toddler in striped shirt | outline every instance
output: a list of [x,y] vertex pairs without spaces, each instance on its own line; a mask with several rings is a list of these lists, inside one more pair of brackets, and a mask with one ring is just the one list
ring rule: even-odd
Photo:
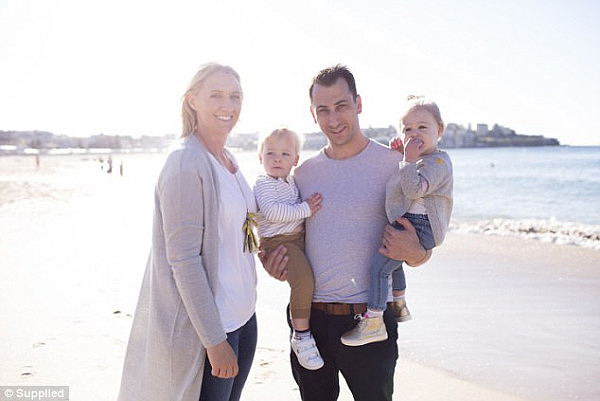
[[259,250],[268,252],[283,244],[286,248],[289,260],[287,264],[287,280],[291,288],[290,303],[290,318],[293,329],[291,347],[296,355],[301,366],[307,369],[314,370],[321,368],[324,364],[310,330],[309,322],[314,284],[314,280],[312,270],[304,253],[304,219],[317,212],[321,207],[321,195],[317,192],[303,201],[300,197],[298,189],[290,172],[298,164],[300,148],[300,136],[293,131],[282,128],[273,131],[261,141],[259,149],[259,159],[266,172],[257,178],[254,188],[254,192],[259,210],[257,219],[260,242]]

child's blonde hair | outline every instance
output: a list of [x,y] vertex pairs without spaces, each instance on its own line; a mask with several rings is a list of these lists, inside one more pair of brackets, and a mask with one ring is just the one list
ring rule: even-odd
[[290,130],[286,128],[278,128],[273,131],[269,134],[261,138],[259,145],[259,149],[258,147],[259,155],[263,153],[265,143],[269,140],[278,138],[287,137],[285,136],[293,138],[295,154],[298,155],[300,152],[302,141],[302,139],[299,134],[294,131]]
[[438,106],[432,99],[425,96],[409,95],[407,98],[406,112],[400,117],[400,126],[402,132],[402,121],[407,114],[416,109],[423,109],[429,112],[434,118],[443,132],[444,127],[444,123]]

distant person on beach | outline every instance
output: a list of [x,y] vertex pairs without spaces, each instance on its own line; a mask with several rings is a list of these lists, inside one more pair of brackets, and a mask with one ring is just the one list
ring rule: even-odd
[[239,76],[231,67],[212,63],[203,66],[194,76],[183,98],[182,111],[183,129],[181,146],[169,154],[156,184],[152,248],[133,322],[124,364],[119,401],[234,401],[239,400],[255,354],[257,331],[255,312],[257,279],[253,255],[252,214],[256,212],[255,198],[234,157],[225,147],[226,140],[239,118],[243,97]]
[[[362,110],[362,99],[357,93],[354,77],[346,66],[337,65],[318,72],[309,89],[312,116],[327,138],[327,145],[316,155],[306,160],[296,169],[294,174],[301,196],[317,192],[322,194],[322,210],[305,220],[306,254],[314,273],[315,285],[310,321],[311,330],[325,364],[320,370],[310,371],[299,364],[295,353],[291,352],[292,371],[304,401],[336,400],[339,394],[339,375],[341,372],[356,401],[392,401],[394,371],[398,356],[397,337],[397,323],[390,308],[383,313],[388,339],[359,348],[345,346],[340,343],[340,336],[359,323],[366,310],[370,285],[369,264],[377,251],[392,259],[405,261],[413,267],[429,260],[432,251],[423,248],[411,223],[402,217],[395,220],[406,228],[402,231],[389,226],[385,210],[385,189],[387,181],[397,170],[403,155],[362,135],[358,117]],[[273,251],[259,254],[265,268],[270,275],[281,280],[287,276],[286,266],[288,259],[285,246],[281,245]]]
[[109,155],[108,157],[107,164],[108,162],[108,167],[106,172],[110,174],[112,173],[113,166],[113,162],[112,155]]
[[281,244],[285,245],[289,260],[287,266],[287,280],[291,288],[290,305],[290,312],[293,331],[291,339],[291,348],[295,353],[301,366],[310,370],[316,370],[324,365],[311,333],[309,322],[314,285],[312,270],[304,253],[304,219],[316,213],[321,207],[321,196],[317,193],[311,194],[304,202],[300,197],[294,178],[290,173],[293,167],[298,164],[301,140],[296,132],[284,128],[275,130],[262,140],[259,149],[259,159],[266,173],[257,178],[254,189],[259,211],[257,219],[261,250],[269,252]]
[[[395,222],[397,217],[402,216],[411,222],[415,228],[421,245],[428,250],[440,245],[444,240],[449,224],[453,201],[452,197],[453,183],[451,160],[447,153],[438,149],[437,144],[444,131],[444,125],[438,105],[428,98],[412,96],[408,99],[407,109],[400,121],[400,129],[404,140],[397,138],[391,142],[392,149],[404,152],[403,160],[386,185],[386,212],[390,225],[399,230],[404,230],[403,226]],[[369,298],[367,309],[358,325],[341,337],[342,343],[349,346],[359,346],[387,339],[383,317],[389,293],[388,285],[390,275],[393,275],[392,286],[393,301],[391,304],[396,320],[400,322],[411,319],[405,300],[406,280],[401,261],[397,261],[376,252],[371,264]]]

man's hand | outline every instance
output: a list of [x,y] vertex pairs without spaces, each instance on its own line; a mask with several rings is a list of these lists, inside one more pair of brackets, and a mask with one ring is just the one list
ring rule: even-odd
[[400,261],[404,261],[409,265],[415,267],[425,263],[431,256],[431,250],[426,250],[421,246],[414,227],[406,218],[400,217],[395,220],[403,226],[405,230],[399,230],[390,225],[385,226],[383,238],[383,245],[379,250],[380,253],[388,258]]
[[279,245],[278,247],[268,253],[264,251],[260,251],[258,254],[259,259],[262,263],[263,267],[269,275],[281,281],[285,281],[287,278],[287,268],[286,268],[289,258],[286,254],[288,249],[283,245]]
[[207,348],[207,355],[212,367],[211,374],[216,377],[225,379],[235,377],[239,373],[239,369],[236,356],[229,343],[226,340],[216,345]]

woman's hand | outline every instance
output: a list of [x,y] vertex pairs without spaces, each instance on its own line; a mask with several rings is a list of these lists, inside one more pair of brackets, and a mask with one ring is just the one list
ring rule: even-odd
[[267,273],[271,276],[281,281],[285,281],[287,278],[287,268],[286,268],[289,258],[286,254],[288,249],[283,245],[279,245],[278,247],[268,253],[264,251],[260,251],[258,254],[259,259]]
[[239,369],[236,356],[229,343],[225,340],[217,345],[207,348],[207,355],[212,367],[212,375],[216,377],[226,379],[235,377],[239,373]]
[[399,230],[390,225],[385,226],[383,238],[383,244],[379,251],[382,255],[394,260],[404,261],[409,265],[415,267],[425,263],[431,256],[431,250],[426,250],[421,246],[414,227],[407,218],[400,217],[395,221],[403,226],[405,230]]

